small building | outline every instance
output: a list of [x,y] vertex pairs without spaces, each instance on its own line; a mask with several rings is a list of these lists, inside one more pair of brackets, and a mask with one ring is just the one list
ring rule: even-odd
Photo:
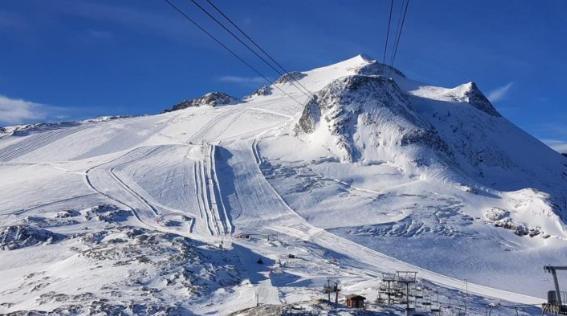
[[350,308],[364,308],[364,302],[366,298],[362,296],[352,294],[354,295],[348,295],[346,299],[347,306]]

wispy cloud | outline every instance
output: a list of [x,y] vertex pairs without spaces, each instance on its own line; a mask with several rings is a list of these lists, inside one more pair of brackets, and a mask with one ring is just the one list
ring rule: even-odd
[[560,153],[567,153],[567,141],[559,140],[546,139],[542,139],[540,140],[556,151]]
[[506,95],[509,91],[512,86],[513,86],[513,82],[511,82],[503,86],[495,89],[489,92],[487,98],[492,102],[496,102],[502,100]]
[[259,87],[262,85],[266,84],[267,82],[264,78],[260,77],[248,77],[234,76],[229,75],[225,76],[222,76],[216,79],[221,82],[225,82],[237,84],[248,87]]
[[21,99],[14,99],[0,95],[0,125],[6,125],[17,124],[35,121],[41,121],[60,118],[65,115],[65,110],[61,108],[28,101]]

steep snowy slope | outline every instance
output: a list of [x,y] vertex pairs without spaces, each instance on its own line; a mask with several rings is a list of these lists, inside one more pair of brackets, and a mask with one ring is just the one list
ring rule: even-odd
[[[341,281],[343,294],[358,293],[375,300],[380,274],[400,270],[417,270],[422,291],[437,292],[441,303],[455,308],[455,300],[482,314],[490,302],[538,303],[552,284],[542,281],[541,265],[567,262],[567,236],[564,218],[567,207],[567,160],[504,119],[472,82],[453,88],[434,87],[407,79],[400,71],[382,65],[362,55],[330,66],[292,75],[313,93],[313,97],[304,96],[283,77],[270,87],[263,87],[240,101],[221,95],[208,95],[160,115],[5,128],[0,140],[0,280],[0,314],[32,310],[38,315],[51,311],[73,314],[133,314],[224,315],[260,304],[282,305],[300,303],[311,309],[305,298],[318,297],[328,277]],[[399,307],[374,307],[377,311],[401,312]],[[463,294],[465,278],[470,296]],[[511,310],[494,311],[504,316]],[[299,101],[290,100],[280,89]],[[538,311],[526,308],[526,315]]]

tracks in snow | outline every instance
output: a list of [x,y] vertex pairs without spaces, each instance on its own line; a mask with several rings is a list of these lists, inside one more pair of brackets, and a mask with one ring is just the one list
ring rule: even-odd
[[207,224],[208,231],[211,236],[230,237],[233,231],[233,227],[225,205],[223,200],[216,169],[216,163],[215,158],[216,150],[216,146],[211,144],[203,144],[202,148],[204,155],[204,159],[195,161],[194,174],[196,186],[194,191],[198,201],[200,216]]
[[31,135],[20,141],[0,149],[0,161],[5,162],[18,158],[66,137],[89,127],[82,125],[77,127],[72,127],[62,128],[54,130],[44,131]]
[[[177,230],[173,230],[167,229],[157,223],[159,218],[164,215],[177,215],[186,216],[187,213],[164,206],[157,202],[141,188],[135,188],[135,184],[131,183],[126,179],[121,178],[117,173],[117,168],[128,164],[136,160],[141,160],[153,154],[162,147],[146,148],[142,147],[131,150],[118,157],[106,162],[88,169],[85,174],[85,181],[90,188],[122,206],[132,211],[137,220],[141,222],[144,226],[159,230],[178,233],[184,233]],[[192,218],[187,233],[191,233],[191,230],[194,225],[194,219]],[[116,164],[114,163],[129,156],[134,156],[124,162]]]

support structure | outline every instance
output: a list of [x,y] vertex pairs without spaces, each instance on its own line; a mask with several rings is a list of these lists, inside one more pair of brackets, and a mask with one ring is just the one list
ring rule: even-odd
[[409,294],[410,284],[414,284],[417,280],[416,276],[418,272],[410,271],[397,271],[397,282],[406,286],[406,316],[409,316],[411,310],[410,305],[410,292]]
[[387,287],[383,289],[388,298],[388,305],[392,305],[392,301],[391,298],[394,294],[392,287],[392,283],[397,281],[396,280],[396,274],[392,273],[383,273],[382,282],[386,282],[387,283]]
[[562,293],[560,290],[557,274],[557,270],[567,270],[567,266],[544,266],[544,271],[553,275],[555,291],[548,291],[548,302],[543,304],[542,311],[547,312],[563,315],[567,315],[567,305],[564,304],[562,297]]

